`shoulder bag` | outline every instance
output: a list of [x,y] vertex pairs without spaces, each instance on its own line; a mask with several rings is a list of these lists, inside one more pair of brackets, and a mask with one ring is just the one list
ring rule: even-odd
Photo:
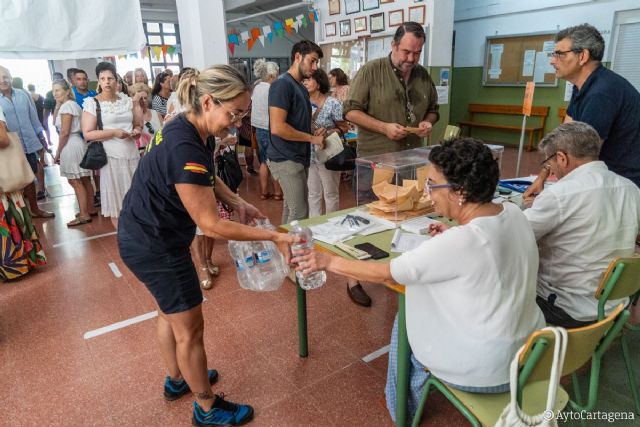
[[348,144],[341,129],[337,125],[336,128],[342,140],[343,146],[343,150],[334,156],[328,159],[324,164],[327,170],[338,171],[349,171],[355,169],[355,161],[357,157],[357,153],[356,148]]
[[23,148],[17,133],[12,132],[8,132],[9,144],[6,148],[0,150],[0,178],[0,193],[8,193],[21,190],[34,181],[35,177],[25,155]]
[[554,409],[555,400],[561,377],[568,340],[566,329],[559,327],[548,327],[543,330],[550,330],[555,334],[554,352],[548,387],[546,407],[543,413],[532,415],[526,414],[518,404],[517,399],[517,389],[519,365],[519,358],[525,346],[522,347],[516,354],[511,364],[510,371],[510,388],[511,398],[509,403],[504,409],[494,427],[558,427],[557,415]]
[[[95,170],[101,169],[103,167],[107,164],[107,157],[102,141],[88,141],[88,147],[79,166],[84,169]],[[97,130],[103,130],[103,124],[101,114],[101,109],[99,101],[95,98],[94,99],[96,106]]]
[[236,193],[243,179],[242,170],[239,163],[236,151],[226,148],[221,151],[216,159],[216,173],[232,192]]

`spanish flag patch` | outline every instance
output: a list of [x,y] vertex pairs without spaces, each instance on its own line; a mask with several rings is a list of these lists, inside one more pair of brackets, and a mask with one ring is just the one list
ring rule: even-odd
[[196,163],[191,163],[189,162],[185,164],[184,169],[185,170],[200,174],[207,174],[208,170],[204,165]]

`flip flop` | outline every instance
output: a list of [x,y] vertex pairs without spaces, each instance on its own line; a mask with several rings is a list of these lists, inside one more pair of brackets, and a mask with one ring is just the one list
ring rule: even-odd
[[274,200],[278,201],[282,201],[283,199],[283,195],[281,194],[277,194],[273,196]]
[[92,222],[92,220],[89,216],[89,218],[84,218],[78,217],[73,220],[67,223],[68,228],[69,227],[72,227],[86,224]]
[[33,218],[54,218],[55,216],[54,212],[40,211],[37,213],[32,213],[31,216]]
[[274,196],[272,195],[274,194],[268,193],[264,194],[261,194],[260,197],[261,200],[265,200],[270,198]]

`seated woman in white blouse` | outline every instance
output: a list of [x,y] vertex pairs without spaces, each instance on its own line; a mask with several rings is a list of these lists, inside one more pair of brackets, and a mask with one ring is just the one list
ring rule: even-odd
[[[420,394],[429,374],[423,370],[425,366],[441,380],[456,388],[472,392],[487,393],[503,392],[509,390],[509,364],[515,353],[531,332],[544,326],[543,315],[535,303],[538,252],[534,235],[524,214],[513,204],[493,204],[492,200],[499,176],[498,166],[489,149],[479,140],[464,138],[446,142],[432,149],[429,156],[431,165],[425,187],[437,213],[456,221],[460,226],[449,228],[441,224],[430,228],[433,237],[417,248],[387,263],[374,263],[346,259],[320,252],[313,251],[303,255],[296,254],[297,270],[306,274],[318,270],[325,270],[373,283],[399,283],[406,286],[406,321],[411,352],[409,411],[414,414]],[[395,420],[396,382],[397,318],[392,333],[386,391],[388,408]]]

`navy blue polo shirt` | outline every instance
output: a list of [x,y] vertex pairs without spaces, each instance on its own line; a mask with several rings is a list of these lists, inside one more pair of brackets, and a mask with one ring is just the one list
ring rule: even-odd
[[213,158],[215,143],[212,137],[204,144],[195,127],[182,113],[157,132],[147,147],[147,151],[140,161],[129,190],[125,197],[119,220],[119,228],[123,229],[139,243],[155,253],[183,251],[188,249],[195,235],[196,225],[185,208],[175,188],[175,184],[185,183],[211,187],[213,192],[215,177]]
[[[307,89],[287,72],[271,84],[268,97],[268,107],[277,107],[287,111],[286,123],[295,129],[299,131],[311,134],[312,109]],[[279,162],[290,160],[302,164],[307,167],[310,165],[310,142],[290,141],[271,134],[270,142],[267,151],[267,160]]]
[[610,170],[631,180],[640,187],[640,94],[627,80],[601,65],[587,78],[580,91],[574,86],[572,97],[566,113],[574,120],[587,123],[594,127],[604,141],[600,154],[600,160],[604,161]]

